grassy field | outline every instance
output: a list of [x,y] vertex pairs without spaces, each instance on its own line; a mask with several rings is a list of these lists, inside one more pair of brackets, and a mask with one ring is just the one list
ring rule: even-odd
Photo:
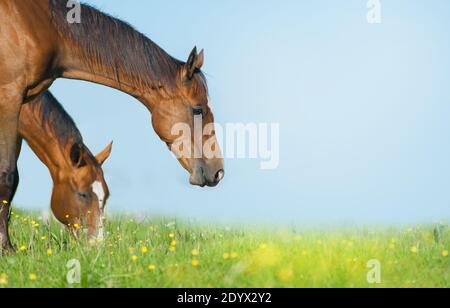
[[[103,243],[76,242],[67,235],[56,222],[44,223],[31,214],[12,213],[12,236],[19,253],[0,259],[0,288],[9,287],[450,287],[450,228],[446,225],[416,227],[404,230],[391,229],[320,231],[298,231],[290,229],[256,230],[191,224],[168,220],[137,221],[126,217],[116,217],[107,223],[108,236]],[[68,285],[66,275],[72,268],[67,268],[68,260],[77,259],[81,266],[81,284]],[[369,284],[367,278],[370,269],[367,265],[369,260],[378,260],[381,266],[381,284]]]

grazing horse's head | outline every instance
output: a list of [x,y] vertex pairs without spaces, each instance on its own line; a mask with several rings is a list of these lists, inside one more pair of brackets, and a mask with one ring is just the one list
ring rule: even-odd
[[104,210],[106,202],[109,197],[109,190],[101,167],[111,154],[112,144],[111,144],[95,157],[90,152],[84,145],[74,144],[68,150],[66,157],[70,157],[69,168],[64,168],[61,173],[57,182],[55,180],[52,196],[51,205],[55,217],[77,235],[80,229],[87,229],[88,238],[103,239],[103,230]]
[[166,143],[182,165],[190,173],[190,184],[198,186],[216,186],[224,177],[224,165],[221,151],[217,142],[214,126],[214,118],[209,98],[206,79],[201,70],[204,60],[203,50],[198,54],[195,47],[188,59],[187,63],[180,65],[177,75],[177,82],[174,91],[170,91],[170,95],[161,98],[157,103],[152,106],[152,121],[154,129],[161,139]]

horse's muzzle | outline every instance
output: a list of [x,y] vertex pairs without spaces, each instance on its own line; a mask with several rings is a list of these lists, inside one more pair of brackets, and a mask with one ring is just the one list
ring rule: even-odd
[[204,172],[203,168],[198,168],[200,169],[196,171],[191,174],[190,180],[190,184],[196,186],[204,187],[206,186],[211,187],[215,187],[223,180],[225,176],[225,172],[223,168],[214,173],[214,176],[210,176]]

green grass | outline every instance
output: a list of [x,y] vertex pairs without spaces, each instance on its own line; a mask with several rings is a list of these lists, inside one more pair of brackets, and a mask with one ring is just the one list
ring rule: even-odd
[[[23,248],[16,254],[0,258],[0,288],[5,287],[450,287],[450,257],[445,257],[445,251],[450,250],[450,230],[447,225],[415,227],[407,230],[393,229],[318,231],[298,231],[285,229],[257,230],[249,228],[230,228],[160,220],[137,222],[126,217],[117,217],[109,221],[107,227],[108,235],[104,243],[75,242],[57,223],[42,223],[32,214],[13,214],[11,232],[16,248]],[[67,282],[67,262],[72,259],[80,260],[82,276],[81,284],[70,286]],[[381,264],[382,283],[377,286],[367,283],[367,261],[377,259]],[[142,247],[148,247],[148,252],[142,252]],[[52,253],[48,254],[48,249],[52,249]]]

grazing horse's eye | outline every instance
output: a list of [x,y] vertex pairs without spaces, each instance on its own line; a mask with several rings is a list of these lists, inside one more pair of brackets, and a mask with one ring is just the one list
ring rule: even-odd
[[203,115],[203,108],[201,107],[195,107],[194,106],[193,111],[194,116],[199,116]]

